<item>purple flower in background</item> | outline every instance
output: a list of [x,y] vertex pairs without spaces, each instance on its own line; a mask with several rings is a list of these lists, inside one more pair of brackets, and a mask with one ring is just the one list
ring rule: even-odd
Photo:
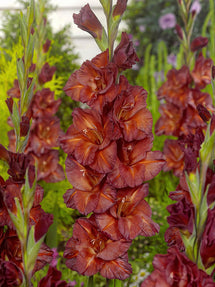
[[190,11],[191,13],[194,12],[197,14],[199,14],[199,13],[201,9],[201,5],[199,1],[197,0],[195,1],[194,1],[191,7]]
[[164,71],[158,71],[160,72],[156,72],[155,71],[154,76],[157,83],[159,81],[164,82],[165,78],[164,73]]
[[129,40],[133,40],[133,35],[131,34],[127,34],[129,39]]
[[69,280],[68,286],[71,287],[72,287],[76,286],[77,282],[75,280],[71,281]]
[[175,27],[176,23],[176,19],[174,14],[173,13],[170,13],[166,14],[160,17],[159,20],[159,25],[163,30],[168,29]]
[[139,46],[140,43],[139,40],[135,40],[133,43],[135,47],[136,45],[136,47]]
[[140,32],[145,32],[146,28],[145,25],[140,25],[139,28]]
[[170,54],[167,58],[168,63],[170,64],[174,67],[176,67],[176,60],[177,58],[175,54]]

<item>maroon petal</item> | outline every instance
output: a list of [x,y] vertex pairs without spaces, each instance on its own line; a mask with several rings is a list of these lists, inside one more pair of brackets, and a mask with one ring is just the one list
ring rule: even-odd
[[130,276],[132,272],[132,270],[131,266],[128,262],[127,256],[125,254],[123,257],[119,257],[119,258],[113,261],[106,262],[101,269],[100,274],[104,277],[110,279],[115,279],[124,280]]

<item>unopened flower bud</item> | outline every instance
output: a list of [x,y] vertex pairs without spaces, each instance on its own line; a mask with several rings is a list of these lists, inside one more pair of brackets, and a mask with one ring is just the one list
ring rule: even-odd
[[51,42],[48,38],[43,46],[43,53],[47,53],[50,47],[51,43]]
[[212,66],[212,79],[215,80],[215,66]]
[[113,17],[118,16],[122,16],[126,9],[127,4],[127,0],[118,0],[115,7],[114,8],[113,13]]
[[103,29],[103,28],[100,22],[96,16],[91,9],[89,5],[90,4],[86,4],[80,11],[79,14],[73,14],[74,23],[81,29],[88,32],[89,33],[95,38],[97,38],[100,40],[102,39]]
[[175,27],[178,37],[183,40],[183,35],[182,28],[177,24],[176,23]]
[[30,121],[28,117],[26,116],[22,116],[22,120],[20,124],[20,136],[23,137],[27,135],[30,127]]
[[202,119],[204,122],[208,122],[211,117],[211,115],[209,111],[201,104],[198,104],[197,106],[197,110],[199,114],[199,115]]
[[8,107],[10,113],[12,114],[13,112],[13,99],[11,98],[7,98],[7,100],[5,101]]
[[196,38],[191,42],[191,51],[194,52],[198,50],[203,48],[203,47],[207,46],[208,42],[208,38],[200,36]]

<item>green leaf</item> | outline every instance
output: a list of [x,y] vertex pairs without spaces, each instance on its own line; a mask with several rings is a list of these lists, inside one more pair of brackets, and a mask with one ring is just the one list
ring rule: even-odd
[[22,106],[22,110],[23,114],[27,111],[33,98],[34,92],[33,94],[34,90],[35,83],[35,79],[34,77],[28,89],[24,95],[23,97]]
[[42,243],[44,240],[45,235],[36,242],[35,241],[35,226],[32,226],[29,233],[28,237],[27,246],[27,253],[25,257],[26,261],[25,263],[27,267],[27,269],[29,273],[33,271],[37,257],[39,251]]
[[34,10],[35,12],[34,4],[34,0],[31,0],[30,3],[30,5],[27,9],[27,22],[29,31],[31,28],[32,23],[33,25],[34,19],[34,12],[35,14]]
[[25,56],[26,58],[26,62],[25,62],[28,68],[31,66],[32,62],[33,55],[34,51],[35,35],[30,34],[28,42],[27,51]]
[[201,161],[208,165],[209,166],[213,165],[213,161],[215,157],[215,143],[214,145],[215,139],[215,129],[212,134],[211,136],[210,133],[210,128],[211,124],[209,124],[206,131],[205,138],[205,139],[201,146],[200,153],[200,157]]
[[22,59],[18,59],[20,60],[17,60],[17,73],[20,90],[21,95],[23,93],[24,77],[24,65]]
[[115,283],[114,287],[122,287],[122,281],[121,281],[117,279],[115,279]]
[[208,185],[204,194],[202,198],[201,205],[200,203],[199,216],[199,222],[197,222],[199,231],[198,231],[200,235],[202,235],[204,231],[205,225],[207,218],[208,212],[207,195],[208,195],[209,185]]
[[111,10],[112,4],[112,0],[99,0],[101,4],[103,7],[104,12],[107,18],[109,15]]
[[14,198],[17,209],[17,211],[16,215],[14,214],[8,209],[9,214],[12,221],[16,229],[17,233],[18,236],[21,242],[23,242],[25,234],[24,233],[24,224],[25,226],[24,216],[21,205],[18,198],[16,197]]
[[101,40],[97,38],[94,38],[94,39],[96,42],[101,51],[105,51],[108,47],[108,40],[106,32],[104,28],[103,28],[102,32],[102,36]]
[[20,21],[21,35],[24,46],[28,45],[27,44],[28,39],[27,26],[26,20],[21,10],[20,15]]
[[29,178],[29,173],[27,168],[25,178],[25,183],[23,191],[23,204],[24,208],[30,211],[31,208],[33,204],[35,191],[36,190],[37,178],[37,167],[35,170],[35,178],[32,187],[30,187]]
[[185,171],[186,180],[189,190],[190,195],[192,200],[192,203],[195,205],[193,206],[198,206],[200,202],[201,198],[201,194],[200,183],[199,173],[198,169],[196,169],[196,173],[191,173],[188,175]]
[[215,267],[215,264],[212,265],[212,266],[205,270],[205,272],[209,275],[211,275]]
[[187,256],[191,261],[195,262],[195,253],[196,253],[194,249],[194,245],[196,238],[195,229],[192,230],[194,230],[192,235],[188,237],[182,233],[180,233],[182,239],[185,247],[185,251]]
[[20,117],[18,107],[15,101],[13,103],[13,111],[11,115],[11,119],[13,123],[15,131],[17,136],[19,136],[20,132]]

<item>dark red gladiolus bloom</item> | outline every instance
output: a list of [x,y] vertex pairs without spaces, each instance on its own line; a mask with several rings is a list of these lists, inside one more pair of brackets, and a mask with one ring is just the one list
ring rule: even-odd
[[183,128],[181,127],[183,120],[183,109],[171,103],[168,102],[164,104],[161,104],[159,108],[159,112],[161,116],[156,123],[155,127],[155,131],[158,136],[163,134],[167,135],[171,135],[178,136],[184,133]]
[[150,275],[142,282],[141,287],[168,287],[172,286],[189,287],[214,287],[214,283],[211,277],[197,267],[197,265],[191,261],[182,253],[175,247],[173,247],[168,249],[168,254],[161,254],[155,256],[153,262],[154,270],[151,275]]
[[209,84],[211,83],[211,70],[213,63],[213,61],[209,58],[204,58],[204,56],[200,53],[195,63],[194,69],[193,70],[191,74],[195,83],[196,88],[203,89]]
[[58,151],[56,150],[49,150],[44,154],[42,154],[37,156],[36,154],[32,153],[31,154],[35,161],[37,161],[38,165],[38,180],[42,180],[42,179],[48,182],[53,182],[62,181],[65,177],[63,169],[58,163]]
[[[181,237],[181,233],[188,237],[190,236],[193,231],[194,208],[189,192],[184,173],[180,178],[180,183],[175,191],[170,193],[169,197],[173,200],[178,202],[167,207],[168,212],[169,210],[170,215],[167,219],[170,226],[166,231],[165,235],[165,239],[169,246],[177,246],[180,250],[184,250],[184,245]],[[211,195],[211,190],[210,193]]]
[[25,179],[25,174],[28,167],[29,169],[29,175],[31,180],[33,180],[34,176],[34,167],[29,165],[31,164],[32,158],[30,155],[26,155],[22,153],[21,154],[17,153],[10,152],[5,149],[0,143],[0,159],[5,161],[7,162],[9,166],[8,173],[11,177],[10,178],[13,182],[18,183],[24,183]]
[[139,61],[138,57],[134,49],[133,43],[130,40],[128,36],[125,32],[122,32],[120,45],[118,45],[114,51],[113,61],[117,66],[120,71],[121,71],[132,68],[132,67],[135,63]]
[[123,138],[128,142],[136,140],[141,140],[147,137],[152,137],[152,115],[146,107],[146,100],[147,92],[142,88],[138,86],[132,86],[128,84],[127,80],[123,77],[121,77],[121,82],[122,90],[120,94],[116,99],[114,103],[113,110],[113,118],[118,124],[122,132]]
[[7,91],[8,96],[11,98],[20,98],[20,93],[19,84],[17,79],[15,79],[14,82],[14,87],[13,87]]
[[93,211],[99,213],[105,212],[109,208],[115,203],[116,194],[116,190],[112,186],[108,184],[104,181],[104,174],[99,173],[81,165],[76,161],[69,156],[66,161],[66,171],[68,179],[74,187],[73,189],[67,191],[64,196],[64,200],[68,208],[75,208],[79,210],[79,212],[86,215]]
[[45,63],[41,70],[41,71],[38,78],[39,84],[42,85],[46,83],[47,82],[51,81],[54,74],[56,70],[56,67],[50,67],[48,63]]
[[[185,247],[183,241],[181,237],[181,231],[177,228],[173,226],[167,229],[164,236],[166,242],[169,247],[175,246],[181,251],[185,251]],[[186,231],[184,235],[188,235],[189,237],[189,234],[186,234]]]
[[32,151],[37,154],[43,154],[47,152],[49,150],[54,147],[58,147],[59,145],[59,136],[63,134],[62,130],[60,128],[60,120],[56,117],[52,116],[54,117],[42,117],[34,121],[34,125],[36,125],[32,129],[29,142],[26,148],[27,152],[31,152]]
[[31,105],[33,113],[33,117],[35,118],[42,117],[46,117],[53,116],[57,111],[61,102],[61,99],[55,100],[54,99],[54,92],[47,88],[43,88],[41,91],[37,91],[32,102],[32,105]]
[[200,36],[196,38],[191,42],[191,46],[190,47],[192,52],[194,52],[198,50],[203,48],[203,47],[207,46],[208,42],[208,38]]
[[126,9],[127,4],[127,0],[117,0],[117,2],[114,8],[113,13],[113,17],[120,16],[122,16]]
[[62,275],[62,273],[54,267],[50,266],[48,271],[47,275],[40,280],[38,284],[38,287],[67,287],[67,285],[66,281],[60,280]]
[[158,151],[150,151],[152,147],[152,137],[148,137],[140,141],[135,141],[128,143],[123,141],[119,141],[118,146],[118,155],[119,159],[117,160],[112,172],[109,173],[107,177],[108,178],[108,182],[116,188],[123,188],[128,186],[131,187],[135,187],[143,183],[143,181],[147,181],[151,179],[160,172],[165,162],[162,153]]
[[86,215],[92,212],[101,213],[103,213],[115,203],[116,194],[116,190],[114,188],[107,184],[101,183],[93,188],[89,191],[85,191],[77,189],[69,189],[64,195],[64,200],[68,208],[76,209],[81,213],[85,215]]
[[163,150],[165,157],[166,163],[164,166],[163,170],[166,171],[173,170],[173,172],[175,176],[179,176],[183,173],[184,167],[184,153],[178,141],[174,140],[166,140],[164,146]]
[[3,194],[4,194],[2,190],[1,189],[0,187],[0,227],[7,225],[8,227],[12,228],[14,227],[12,222],[10,218],[10,216],[7,210],[6,206],[4,202]]
[[89,5],[90,4],[86,4],[80,11],[79,14],[73,14],[74,23],[81,29],[91,34],[94,38],[98,38],[100,41],[102,38],[103,33],[103,29],[102,25],[94,13],[91,9]]
[[93,217],[89,218],[82,218],[78,219],[74,225],[73,232],[73,236],[67,243],[66,248],[63,256],[67,259],[66,262],[67,267],[78,272],[83,275],[90,276],[95,274],[99,272],[102,276],[107,278],[112,279],[116,278],[122,280],[128,278],[131,273],[131,267],[129,263],[127,258],[126,253],[132,241],[127,241],[123,239],[116,241],[110,239],[102,232],[100,232]]
[[68,130],[65,136],[61,138],[61,145],[65,152],[69,154],[73,155],[78,162],[83,165],[91,165],[91,168],[99,172],[109,172],[113,167],[116,161],[117,156],[116,143],[112,141],[115,137],[114,130],[113,122],[108,118],[102,121],[102,117],[95,110],[87,109],[83,110],[78,108],[72,112],[73,118],[73,124]]
[[88,191],[90,191],[101,182],[105,175],[105,174],[94,171],[88,167],[85,167],[79,163],[70,156],[68,156],[65,163],[66,167],[66,171],[67,177],[69,181],[73,186],[75,188],[79,190]]
[[200,253],[201,255],[202,261],[206,269],[212,266],[215,262],[215,233],[214,229],[215,223],[215,210],[213,207],[213,210],[208,209],[208,215],[207,219],[206,224],[202,238]]
[[21,286],[23,279],[23,275],[21,271],[13,262],[9,261],[5,261],[1,259],[0,260],[0,286],[5,287],[17,287]]
[[33,182],[34,178],[34,167],[31,165],[30,164],[32,160],[32,157],[29,155],[12,153],[10,152],[9,166],[8,173],[11,177],[12,181],[16,183],[24,183],[25,181],[25,174],[28,167],[29,169],[29,176],[30,182]]
[[188,67],[184,65],[180,70],[172,69],[167,73],[167,81],[159,88],[158,93],[158,99],[164,99],[171,103],[172,103],[179,106],[180,107],[186,107],[188,104],[190,100],[190,92],[189,85],[192,81],[192,80]]
[[50,226],[53,222],[53,215],[48,213],[44,212],[40,205],[36,206],[31,209],[29,218],[30,220],[30,224],[35,224],[35,240],[36,242],[46,234]]
[[77,71],[72,74],[69,79],[64,88],[65,93],[69,96],[75,101],[79,101],[88,105],[101,113],[105,104],[113,101],[117,95],[118,87],[116,84],[117,66],[113,63],[109,63],[109,56],[108,49],[92,59],[91,61],[88,60],[82,64],[81,68]]
[[178,228],[183,231],[183,230],[188,231],[191,235],[193,230],[193,229],[194,209],[193,204],[189,203],[185,198],[178,202],[168,206],[167,209],[170,214],[171,215],[167,217],[167,220],[170,226],[173,226]]
[[148,185],[146,184],[133,189],[127,188],[120,190],[118,190],[117,194],[116,203],[110,208],[109,212],[104,213],[95,215],[96,221],[101,231],[103,231],[109,237],[113,240],[119,240],[123,237],[128,240],[132,240],[139,235],[148,236],[156,235],[154,234],[159,231],[159,226],[151,220],[151,211],[150,207],[144,198],[148,193]]

